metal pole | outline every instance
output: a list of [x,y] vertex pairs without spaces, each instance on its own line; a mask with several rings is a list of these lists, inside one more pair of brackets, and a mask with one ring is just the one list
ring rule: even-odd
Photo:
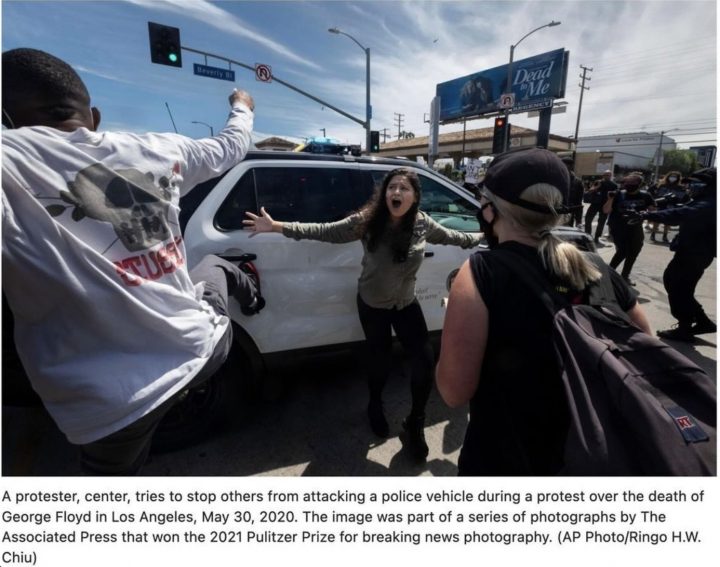
[[366,131],[366,153],[370,155],[371,137],[371,115],[372,113],[370,99],[370,90],[371,86],[370,73],[370,48],[366,48],[366,125],[365,123]]
[[[508,93],[512,93],[512,66],[514,54],[514,50],[515,46],[511,44],[510,48],[510,52],[507,76],[507,81],[506,88]],[[508,125],[510,112],[510,108],[506,108],[504,112],[505,120],[505,126],[503,148],[506,152],[509,146],[509,129]]]
[[336,28],[330,28],[327,30],[331,33],[344,35],[357,44],[366,54],[366,117],[363,124],[366,130],[366,153],[370,155],[371,137],[371,113],[372,115],[370,100],[370,48],[367,48],[361,44],[358,40],[351,35]]
[[660,136],[660,140],[657,154],[656,159],[655,178],[654,183],[659,179],[659,172],[660,164],[662,156],[662,152],[663,138],[665,131],[661,131]]
[[170,108],[167,102],[165,102],[166,107],[168,111],[175,133],[178,133],[178,131],[176,127],[175,122],[172,115]]
[[[328,108],[361,125],[366,125],[365,121],[350,114],[319,98],[312,95],[287,82],[280,79],[273,74],[271,80],[282,85]],[[190,52],[197,53],[234,64],[254,72],[256,68],[243,63],[223,56],[182,46],[182,49]]]
[[[579,85],[581,89],[579,103],[578,112],[574,137],[575,143],[575,148],[573,152],[573,161],[575,161],[577,150],[579,130],[580,119],[583,100],[583,95],[585,90],[589,90],[589,87],[585,87],[586,75],[587,70],[591,71],[594,69],[585,67],[581,65],[580,67],[583,69],[582,84]],[[589,77],[587,80],[591,80]]]
[[214,132],[213,128],[210,124],[200,121],[191,121],[191,123],[196,124],[201,124],[207,126],[210,130],[211,137],[212,136],[214,136]]
[[[549,23],[532,30],[525,35],[515,44],[510,46],[510,53],[507,78],[507,86],[506,84],[507,93],[512,94],[513,91],[512,86],[512,66],[514,54],[514,50],[525,38],[543,28],[556,26],[561,24],[561,22],[557,22],[553,20]],[[507,150],[509,141],[509,129],[508,124],[509,122],[510,108],[506,108],[504,112],[505,120],[504,150]]]

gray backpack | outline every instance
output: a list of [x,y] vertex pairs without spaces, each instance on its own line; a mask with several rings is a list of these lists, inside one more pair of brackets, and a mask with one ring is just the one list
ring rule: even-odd
[[636,328],[617,305],[607,265],[595,254],[593,260],[603,273],[603,280],[591,287],[589,304],[572,305],[555,291],[546,275],[525,258],[508,250],[498,250],[497,259],[528,286],[533,294],[540,297],[553,316],[553,341],[568,403],[570,426],[566,442],[564,466],[559,475],[691,476],[716,475],[716,386],[702,369],[675,349]]

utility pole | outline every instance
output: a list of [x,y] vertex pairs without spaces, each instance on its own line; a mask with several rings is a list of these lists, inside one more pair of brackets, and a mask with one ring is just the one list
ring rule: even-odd
[[387,138],[391,137],[390,134],[387,133],[387,128],[383,128],[382,137],[383,135],[383,143],[385,143],[387,142]]
[[579,128],[581,113],[583,98],[584,91],[590,89],[589,87],[585,87],[585,82],[591,80],[591,78],[586,76],[587,72],[594,70],[591,68],[587,68],[580,64],[580,68],[584,71],[581,77],[582,81],[579,85],[581,89],[576,125],[575,134],[574,133],[575,147],[573,153],[573,161],[575,161],[577,151]]
[[326,128],[322,128],[318,129],[321,130],[323,134],[323,137],[326,137]]
[[398,129],[398,139],[400,139],[401,135],[401,131],[404,115],[399,113],[394,113],[395,117],[395,124],[397,125]]

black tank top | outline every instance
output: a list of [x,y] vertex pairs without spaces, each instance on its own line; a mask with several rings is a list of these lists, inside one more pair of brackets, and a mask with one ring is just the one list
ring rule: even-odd
[[[480,251],[471,256],[470,265],[474,281],[489,312],[488,339],[478,389],[470,403],[470,419],[459,461],[459,475],[553,475],[561,468],[564,443],[568,425],[567,406],[552,343],[550,314],[538,298],[533,296],[527,287],[497,261],[493,251]],[[626,311],[635,304],[635,296],[628,286],[611,270],[612,284],[620,307]],[[520,254],[544,271],[536,249],[516,242],[505,242],[499,246]],[[569,289],[560,282],[555,282],[555,289],[576,303],[583,294]]]

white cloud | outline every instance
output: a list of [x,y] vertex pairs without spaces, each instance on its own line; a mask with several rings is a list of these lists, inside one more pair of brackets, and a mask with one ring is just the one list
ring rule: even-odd
[[[347,30],[371,47],[373,129],[397,131],[395,112],[404,114],[404,129],[427,136],[428,125],[423,122],[437,83],[507,63],[510,43],[517,42],[525,33],[552,19],[563,22],[560,26],[544,29],[525,38],[515,51],[516,60],[561,47],[571,52],[566,92],[568,112],[552,116],[551,132],[571,137],[575,131],[580,93],[581,65],[592,67],[583,100],[579,134],[612,133],[638,130],[645,125],[654,130],[680,128],[674,135],[678,141],[689,140],[700,125],[711,126],[702,138],[715,138],[716,108],[716,2],[591,2],[575,1],[559,2],[415,2],[393,3],[366,23],[358,12],[357,30]],[[332,100],[342,100],[364,116],[365,85],[362,64],[353,80],[322,80],[323,89]],[[362,128],[338,116],[332,125],[357,141],[365,140]],[[511,123],[537,129],[537,119],[519,113],[511,116]],[[478,120],[468,123],[468,128],[490,127],[490,120]],[[390,10],[401,12],[402,26],[392,23]],[[444,127],[441,131],[462,129],[461,123]]]
[[248,39],[294,62],[313,69],[320,69],[318,64],[299,55],[282,44],[269,38],[262,34],[253,30],[249,25],[233,14],[205,0],[165,0],[161,2],[154,0],[126,0],[129,2],[151,10],[163,10],[195,19],[222,31]]
[[73,65],[74,69],[81,74],[88,74],[105,79],[125,84],[135,85],[137,81],[126,79],[116,75],[107,73],[81,65]]

